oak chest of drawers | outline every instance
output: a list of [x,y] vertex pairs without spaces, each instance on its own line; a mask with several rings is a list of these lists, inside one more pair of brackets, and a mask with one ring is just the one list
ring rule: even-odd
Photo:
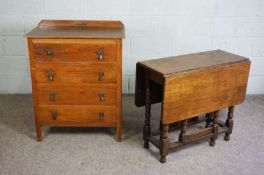
[[121,118],[122,64],[122,38],[124,38],[124,27],[122,23],[118,21],[91,21],[81,20],[77,21],[69,20],[42,20],[37,27],[27,34],[28,42],[32,86],[37,140],[42,140],[42,135],[41,126],[56,126],[99,127],[115,127],[117,130],[117,140],[121,141]]

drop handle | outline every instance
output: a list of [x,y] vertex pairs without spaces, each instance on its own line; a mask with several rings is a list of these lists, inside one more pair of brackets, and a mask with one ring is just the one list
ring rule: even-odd
[[104,54],[102,49],[98,49],[97,52],[98,60],[103,60],[103,56]]
[[46,52],[47,55],[50,56],[54,55],[54,54],[53,50],[49,49],[47,49]]
[[104,101],[104,94],[105,93],[102,92],[98,93],[98,94],[100,102]]
[[51,102],[55,102],[56,96],[56,92],[52,91],[49,93],[49,99]]
[[57,118],[57,112],[56,111],[52,111],[51,114],[51,116],[52,120],[56,120]]
[[103,120],[104,118],[104,112],[99,112],[99,120]]
[[98,77],[99,81],[103,81],[104,79],[104,72],[98,72]]
[[47,75],[49,80],[52,81],[54,78],[55,73],[52,71],[48,71],[48,74]]

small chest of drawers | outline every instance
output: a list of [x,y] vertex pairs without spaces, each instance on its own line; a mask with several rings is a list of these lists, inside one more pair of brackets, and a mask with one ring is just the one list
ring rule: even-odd
[[117,140],[121,141],[121,118],[122,65],[122,38],[124,38],[124,27],[122,23],[118,21],[89,21],[83,20],[79,21],[67,20],[42,20],[37,27],[27,34],[29,52],[32,86],[37,140],[42,140],[41,126],[60,126],[93,127],[115,127],[117,130]]

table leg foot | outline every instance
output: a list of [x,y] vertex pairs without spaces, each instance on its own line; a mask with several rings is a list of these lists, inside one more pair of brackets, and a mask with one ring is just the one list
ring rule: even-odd
[[161,141],[160,156],[161,156],[160,158],[160,162],[163,163],[167,162],[166,161],[166,157],[168,153],[168,136],[169,126],[167,123],[165,126],[164,124],[162,128]]
[[146,142],[145,140],[144,144],[144,148],[147,149],[149,148],[149,142]]
[[143,136],[144,140],[144,148],[148,149],[149,147],[149,141],[148,137],[149,133],[148,135],[149,129],[149,127],[148,126],[144,126]]
[[215,140],[217,139],[218,133],[218,111],[215,111],[213,115],[214,115],[213,118],[213,126],[212,127],[213,131],[213,135],[210,141],[210,146],[215,146]]
[[229,141],[230,139],[230,135],[228,135],[226,134],[224,138],[225,141]]
[[228,130],[225,134],[224,140],[227,141],[231,140],[230,139],[230,136],[232,132],[233,126],[233,120],[234,106],[230,106],[228,109],[228,115],[227,119],[225,123],[226,127],[228,127]]
[[211,138],[209,145],[213,147],[214,145],[215,147],[215,140],[212,140]]
[[162,163],[166,163],[166,156],[161,156],[160,159],[161,164]]

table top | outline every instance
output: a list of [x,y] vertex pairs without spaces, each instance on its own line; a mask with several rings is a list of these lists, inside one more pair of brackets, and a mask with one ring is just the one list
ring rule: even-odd
[[[138,107],[146,105],[146,90],[147,84],[150,88],[150,103],[152,104],[162,102],[162,115],[161,119],[163,124],[168,124],[187,119],[242,103],[245,98],[250,67],[250,63],[249,59],[220,50],[211,51],[198,53],[160,59],[144,61],[137,64],[135,98],[135,103]],[[152,81],[145,81],[147,77]]]
[[165,77],[178,73],[183,73],[196,70],[203,69],[211,68],[215,66],[234,64],[249,61],[249,59],[244,57],[240,56],[220,50],[212,50],[214,51],[210,51],[190,54],[186,55],[176,56],[158,59],[148,60],[139,62],[140,65],[151,70],[153,70],[161,74]]
[[39,26],[33,29],[33,30],[26,34],[26,37],[31,38],[92,38],[90,39],[96,38],[100,38],[104,39],[109,38],[123,38],[125,37],[124,26],[122,22],[118,21],[101,21],[81,20],[43,20],[37,25]]

